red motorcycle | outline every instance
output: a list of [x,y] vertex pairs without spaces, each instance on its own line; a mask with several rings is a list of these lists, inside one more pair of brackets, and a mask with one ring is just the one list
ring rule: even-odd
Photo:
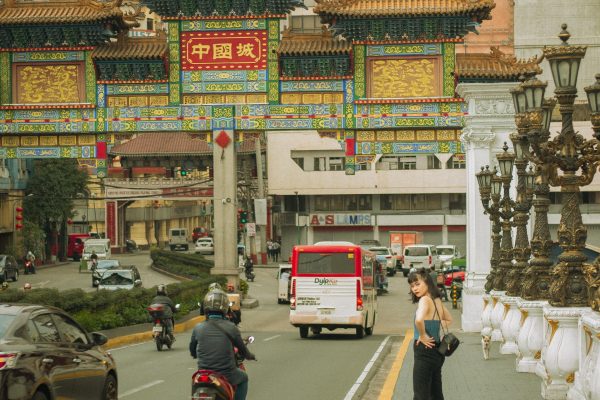
[[[230,384],[226,378],[221,374],[211,370],[197,370],[192,377],[192,400],[233,400],[235,393],[235,386]],[[239,353],[237,348],[234,348],[237,367],[245,371],[244,358]],[[251,336],[243,340],[247,344],[254,343],[254,337]]]
[[32,261],[28,260],[26,260],[24,266],[24,272],[26,275],[31,273],[32,274],[36,274],[35,267]]

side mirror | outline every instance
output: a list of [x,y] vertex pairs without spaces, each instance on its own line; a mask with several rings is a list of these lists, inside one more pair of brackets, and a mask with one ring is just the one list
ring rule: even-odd
[[180,304],[176,304],[175,307],[176,310],[179,310],[180,308]]
[[100,281],[98,280],[94,280],[94,283],[97,287],[100,283]]
[[91,333],[93,344],[96,345],[100,346],[106,344],[108,340],[107,336],[101,333],[97,332],[92,332],[94,333]]
[[136,279],[134,282],[134,286],[140,286],[142,285],[142,281],[140,279]]
[[254,336],[250,336],[247,338],[247,342],[250,344],[254,342],[255,341],[255,337]]

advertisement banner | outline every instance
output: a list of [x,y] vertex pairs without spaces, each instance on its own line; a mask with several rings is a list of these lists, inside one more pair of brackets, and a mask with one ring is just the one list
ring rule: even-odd
[[230,31],[208,32],[181,32],[181,66],[183,71],[204,70],[213,70],[217,69],[226,70],[257,70],[266,69],[267,55],[267,31]]
[[108,239],[110,239],[111,246],[117,246],[117,206],[115,201],[106,201],[106,219],[105,223],[106,225],[106,234]]

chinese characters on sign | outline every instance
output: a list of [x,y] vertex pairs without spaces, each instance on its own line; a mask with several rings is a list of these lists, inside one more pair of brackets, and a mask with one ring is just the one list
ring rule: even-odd
[[238,69],[257,70],[266,69],[267,53],[267,31],[225,31],[223,32],[181,32],[181,62],[183,70]]

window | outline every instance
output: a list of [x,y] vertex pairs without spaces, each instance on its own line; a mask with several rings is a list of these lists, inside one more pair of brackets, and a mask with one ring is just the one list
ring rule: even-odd
[[40,336],[36,336],[36,340],[31,339],[35,342],[33,343],[42,342],[60,342],[60,336],[56,327],[50,315],[48,314],[44,314],[33,318],[33,324]]
[[326,158],[324,157],[315,157],[314,160],[314,171],[325,171],[325,162]]
[[298,157],[293,157],[292,159],[303,171],[304,169],[304,158]]
[[320,17],[317,15],[305,15],[301,16],[291,16],[291,28],[292,32],[299,33],[320,33],[322,30],[322,25],[320,22]]
[[371,195],[358,195],[358,209],[362,211],[363,210],[372,210],[372,199]]
[[330,210],[329,201],[329,197],[327,196],[315,196],[315,210],[318,211],[328,211]]
[[435,155],[432,154],[427,156],[427,168],[430,169],[441,169],[441,164],[439,160]]
[[385,194],[380,196],[380,206],[381,210],[397,210],[401,211],[420,210],[437,210],[441,209],[441,194]]
[[465,156],[464,154],[455,154],[448,160],[447,164],[447,168],[450,169],[466,169]]
[[298,261],[297,270],[298,274],[353,274],[355,271],[355,262],[354,253],[300,253],[298,256]]
[[450,210],[466,210],[466,194],[460,193],[452,193],[450,194],[449,195],[449,206]]
[[401,170],[416,170],[416,156],[401,156],[403,157],[399,157],[398,165],[398,169]]
[[380,209],[383,210],[392,210],[393,208],[392,203],[393,199],[393,195],[386,194],[382,194],[380,198]]
[[330,210],[333,211],[340,211],[344,209],[344,196],[327,196],[331,198],[330,199],[329,204],[330,202]]
[[346,211],[357,211],[358,207],[357,196],[344,196],[344,208],[342,208]]
[[331,157],[329,160],[329,170],[334,171],[343,171],[344,169],[344,158],[342,157]]
[[411,205],[411,195],[409,194],[397,194],[399,195],[394,195],[393,204],[393,209],[398,210],[409,210],[412,208]]
[[64,342],[69,343],[73,343],[88,344],[89,342],[87,335],[71,320],[64,316],[59,314],[53,314],[53,319],[57,327]]
[[363,171],[370,170],[371,168],[371,163],[367,163],[359,163],[355,164],[355,170],[358,171]]
[[151,18],[147,18],[146,22],[147,26],[146,30],[154,30],[154,20]]

